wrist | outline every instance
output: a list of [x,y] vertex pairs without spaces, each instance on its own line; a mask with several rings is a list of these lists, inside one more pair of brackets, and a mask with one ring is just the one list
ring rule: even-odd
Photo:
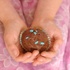
[[50,21],[54,21],[54,18],[34,18],[33,23],[34,24],[40,24],[38,23],[42,24]]
[[19,29],[19,25],[22,29],[23,27],[27,28],[26,24],[25,23],[22,19],[13,19],[15,20],[10,19],[12,20],[3,21],[3,24],[4,28],[5,28],[10,25],[18,26]]

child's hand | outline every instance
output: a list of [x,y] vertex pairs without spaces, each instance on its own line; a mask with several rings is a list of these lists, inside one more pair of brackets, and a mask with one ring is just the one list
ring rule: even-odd
[[15,61],[19,62],[28,63],[33,62],[33,60],[39,52],[35,50],[34,52],[33,50],[33,53],[28,52],[24,54],[23,52],[22,54],[22,49],[19,43],[19,35],[21,31],[22,30],[27,29],[26,25],[22,22],[20,20],[19,22],[17,18],[17,21],[12,21],[4,25],[4,39],[6,46],[7,49],[10,54]]
[[[54,56],[55,58],[56,53],[57,55],[58,50],[61,45],[63,41],[61,30],[59,29],[53,21],[48,21],[44,22],[37,22],[39,23],[34,22],[32,26],[33,27],[42,27],[45,32],[52,38],[50,39],[54,38],[55,40],[53,45],[50,51],[48,52],[45,51],[41,53],[33,63],[33,65],[38,65],[50,62],[51,61]],[[36,23],[36,24],[35,25],[35,23]]]
[[14,60],[18,62],[29,63],[27,62],[32,62],[33,60],[39,52],[37,51],[33,51],[33,53],[28,52],[24,54],[23,52],[22,54],[22,49],[19,43],[19,37],[21,30],[26,29],[27,29],[27,25],[26,27],[24,20],[22,20],[18,13],[17,13],[15,9],[10,1],[11,0],[0,0],[0,21],[3,23],[4,27],[4,39],[6,46],[6,47],[8,50],[8,51]]

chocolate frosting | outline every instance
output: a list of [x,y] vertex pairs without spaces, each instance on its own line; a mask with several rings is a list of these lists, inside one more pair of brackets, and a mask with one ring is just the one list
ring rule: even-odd
[[50,46],[50,41],[51,43],[50,38],[43,30],[42,30],[38,28],[30,28],[22,32],[21,36],[20,40],[21,38],[21,45],[23,49],[27,52],[32,52],[34,50],[39,50],[40,52],[49,50]]

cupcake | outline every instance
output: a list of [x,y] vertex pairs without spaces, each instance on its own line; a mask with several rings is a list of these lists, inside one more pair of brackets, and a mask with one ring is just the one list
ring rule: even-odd
[[51,40],[47,33],[46,33],[40,28],[30,28],[26,30],[21,32],[20,35],[20,44],[25,52],[32,52],[34,50],[39,50],[39,52],[46,51],[48,51],[50,49],[51,45]]

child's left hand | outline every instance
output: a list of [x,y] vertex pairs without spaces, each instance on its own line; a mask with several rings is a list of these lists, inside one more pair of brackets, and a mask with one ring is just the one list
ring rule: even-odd
[[[36,65],[34,66],[38,65],[50,62],[53,58],[54,57],[55,57],[57,53],[59,48],[63,42],[62,33],[60,29],[58,27],[54,22],[55,21],[48,21],[44,22],[36,22],[38,23],[34,22],[33,21],[32,27],[42,27],[45,32],[49,35],[51,39],[54,38],[55,40],[53,45],[50,51],[46,52],[48,51],[45,51],[40,54],[39,55],[37,58],[36,60],[35,58],[35,62],[34,60],[33,65]],[[36,24],[35,25],[35,23],[36,23]]]

